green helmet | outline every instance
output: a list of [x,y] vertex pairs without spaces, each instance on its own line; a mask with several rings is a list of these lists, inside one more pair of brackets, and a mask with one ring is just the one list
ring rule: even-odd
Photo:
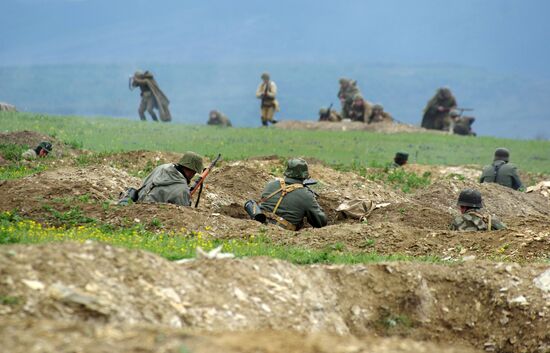
[[364,99],[361,94],[358,94],[354,95],[353,99],[354,101],[359,100],[364,101]]
[[382,105],[380,104],[374,104],[372,108],[373,110],[377,110],[382,112],[384,109]]
[[295,179],[304,180],[309,178],[308,166],[306,161],[302,159],[298,158],[294,158],[287,161],[287,168],[284,173],[285,176],[291,178]]
[[339,81],[340,84],[343,85],[349,83],[349,79],[345,78],[340,78]]
[[270,78],[270,77],[269,73],[265,72],[263,74],[262,72],[261,79],[264,80],[269,80]]
[[326,114],[328,111],[328,109],[326,108],[322,108],[319,110],[319,114],[322,115]]
[[187,168],[196,172],[196,173],[200,173],[202,172],[204,168],[203,164],[202,157],[194,152],[189,151],[184,153],[179,162],[179,164]]
[[497,148],[494,155],[494,160],[502,160],[506,162],[510,161],[509,160],[509,150],[505,148]]
[[459,195],[458,202],[456,203],[460,206],[463,206],[475,208],[481,208],[483,207],[481,194],[478,190],[470,189],[463,189]]
[[53,147],[51,143],[46,141],[43,141],[37,146],[43,149],[47,152],[50,153],[52,151]]
[[457,110],[453,109],[454,110],[451,110],[449,114],[450,114],[451,117],[456,117],[460,116],[460,114]]

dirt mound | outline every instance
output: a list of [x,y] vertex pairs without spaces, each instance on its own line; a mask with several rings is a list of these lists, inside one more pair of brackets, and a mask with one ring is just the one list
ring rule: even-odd
[[7,180],[0,184],[0,189],[3,195],[0,205],[1,209],[17,209],[29,204],[29,200],[49,200],[59,198],[72,198],[85,195],[94,200],[109,200],[116,199],[122,190],[129,186],[139,187],[141,180],[130,176],[125,172],[108,166],[92,166],[87,168],[64,167],[59,169],[49,170],[20,179],[14,180]]
[[25,131],[7,132],[0,132],[0,144],[13,144],[21,146],[28,146],[29,148],[33,148],[43,141],[48,141],[52,143],[53,149],[50,155],[56,158],[67,157],[73,157],[81,153],[80,152],[51,136],[37,132],[24,130]]
[[25,320],[37,318],[56,320],[84,321],[96,324],[150,324],[173,327],[186,327],[210,332],[244,330],[289,330],[306,333],[323,332],[338,334],[400,336],[418,340],[458,344],[500,352],[519,351],[544,351],[550,348],[549,317],[550,299],[547,286],[542,279],[549,269],[547,265],[526,265],[471,262],[451,266],[405,263],[391,263],[361,266],[318,266],[300,267],[272,259],[210,260],[194,261],[179,265],[145,252],[124,250],[88,242],[84,244],[69,243],[32,246],[5,246],[0,249],[0,294],[4,299],[0,305],[0,314],[4,319]]
[[412,125],[392,122],[383,122],[370,124],[366,124],[361,122],[344,121],[340,122],[312,121],[282,120],[274,126],[277,128],[291,130],[316,130],[339,131],[366,131],[388,133],[417,132],[444,133],[444,132],[433,130],[429,130]]
[[216,353],[220,352],[233,353],[346,353],[354,352],[371,353],[426,353],[431,352],[454,353],[466,353],[475,351],[467,348],[449,347],[444,344],[438,345],[430,343],[413,341],[408,339],[367,337],[358,338],[347,336],[343,337],[329,334],[301,334],[294,332],[262,331],[207,334],[200,334],[187,331],[149,325],[96,325],[88,323],[71,323],[40,320],[2,322],[0,326],[0,338],[3,343],[3,348],[12,353],[26,353],[40,344],[41,352],[74,353],[76,348],[85,353],[181,353],[185,352],[206,353]]

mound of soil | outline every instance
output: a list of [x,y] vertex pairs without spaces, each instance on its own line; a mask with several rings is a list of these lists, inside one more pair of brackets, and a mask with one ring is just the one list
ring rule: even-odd
[[[45,319],[59,321],[83,321],[98,325],[153,324],[163,327],[190,328],[211,332],[242,330],[288,330],[305,333],[324,332],[343,335],[361,335],[401,336],[417,340],[464,345],[499,352],[522,351],[544,351],[550,348],[548,286],[542,279],[550,270],[547,265],[526,265],[472,262],[451,266],[408,263],[394,263],[354,266],[297,266],[281,261],[263,258],[232,260],[198,260],[179,265],[142,251],[133,251],[87,242],[83,244],[70,243],[29,246],[5,246],[0,249],[0,295],[14,299],[0,303],[0,320],[14,320]],[[5,328],[0,331],[1,338],[11,331]]]
[[275,125],[276,128],[291,130],[317,130],[340,131],[366,131],[386,133],[418,132],[445,133],[441,131],[429,130],[412,125],[393,122],[383,122],[370,124],[366,124],[361,122],[344,121],[340,122],[312,121],[286,120],[282,120]]
[[48,141],[52,143],[53,149],[50,155],[56,158],[67,157],[73,157],[81,153],[80,152],[51,136],[37,132],[24,130],[25,131],[7,132],[0,132],[0,144],[13,144],[21,146],[27,146],[30,148],[35,148],[41,141]]
[[74,353],[76,349],[88,353],[180,353],[184,352],[207,353],[278,353],[282,352],[291,353],[427,353],[431,352],[454,353],[469,353],[475,351],[465,347],[449,347],[445,344],[438,345],[431,343],[414,341],[409,339],[391,338],[336,336],[331,334],[302,334],[294,332],[284,332],[268,330],[244,332],[217,332],[213,334],[192,332],[150,325],[97,325],[82,322],[74,323],[40,320],[0,321],[0,338],[3,343],[3,348],[12,353],[26,353],[39,346],[41,352]]

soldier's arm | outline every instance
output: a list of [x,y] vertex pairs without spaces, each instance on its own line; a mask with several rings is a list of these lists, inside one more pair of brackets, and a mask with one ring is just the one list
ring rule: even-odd
[[275,83],[271,81],[270,83],[270,87],[267,93],[267,96],[271,98],[275,98],[275,97],[277,93],[277,87]]
[[258,98],[262,98],[264,92],[263,88],[262,90],[263,85],[261,82],[257,89],[256,93],[256,97]]
[[497,230],[506,229],[507,227],[504,223],[499,220],[496,216],[492,216],[491,227],[492,230]]
[[320,228],[327,225],[327,218],[325,214],[316,200],[312,194],[311,196],[310,207],[306,211],[306,217],[309,224],[316,228]]
[[512,181],[512,188],[515,190],[517,190],[523,187],[523,185],[519,176],[517,172],[517,168],[514,166],[511,170],[511,176],[510,174]]

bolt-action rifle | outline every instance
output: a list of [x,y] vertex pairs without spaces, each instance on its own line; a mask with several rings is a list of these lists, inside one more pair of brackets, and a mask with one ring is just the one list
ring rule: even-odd
[[195,204],[195,208],[197,208],[199,203],[202,192],[203,186],[204,181],[209,174],[210,172],[215,166],[220,159],[222,154],[218,154],[218,155],[210,164],[207,168],[203,170],[199,177],[196,181],[190,188],[190,193],[191,197],[194,195],[198,188],[199,192]]

